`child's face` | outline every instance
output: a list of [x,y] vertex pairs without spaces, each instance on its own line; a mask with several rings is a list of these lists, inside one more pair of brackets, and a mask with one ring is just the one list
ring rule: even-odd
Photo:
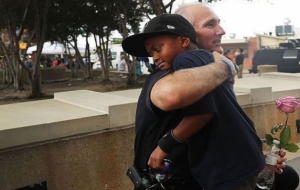
[[182,41],[180,36],[176,37],[168,35],[160,35],[162,36],[157,36],[148,38],[145,42],[145,47],[148,52],[152,57],[153,55],[153,60],[156,66],[163,70],[172,68],[172,65],[174,60],[177,55],[185,50],[182,45]]

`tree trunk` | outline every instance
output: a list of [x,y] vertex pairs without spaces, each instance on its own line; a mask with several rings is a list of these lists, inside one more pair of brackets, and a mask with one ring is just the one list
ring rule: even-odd
[[90,46],[88,40],[88,36],[87,34],[86,41],[86,57],[87,55],[86,60],[86,68],[85,66],[86,72],[86,79],[91,79],[93,78],[92,71],[92,66],[90,60],[90,54],[91,56],[90,52],[90,48],[89,48]]
[[108,39],[107,37],[107,43],[105,44],[103,39],[102,37],[100,42],[101,42],[98,47],[97,50],[98,57],[100,58],[101,65],[102,77],[102,81],[105,82],[110,82],[109,74],[110,66],[109,60],[107,59]]
[[88,64],[85,65],[87,66],[84,65],[82,56],[81,55],[79,51],[77,46],[74,48],[76,52],[76,61],[78,66],[77,69],[80,69],[82,73],[84,78],[86,79],[88,78],[87,69],[86,67],[88,67]]
[[18,57],[17,58],[18,54],[14,54],[12,57],[12,62],[14,66],[14,72],[15,70],[14,79],[14,88],[16,91],[20,91],[23,90],[22,80],[21,76],[22,70],[20,67],[19,63],[18,62],[19,58]]
[[41,79],[41,75],[39,63],[34,70],[32,74],[32,84],[31,95],[36,98],[36,97],[40,97],[44,94],[42,92]]
[[128,75],[128,79],[127,84],[130,85],[134,85],[136,82],[136,77],[135,73],[136,61],[133,56],[133,61],[130,63],[129,61],[125,61],[128,63],[128,70],[129,74]]
[[[30,88],[31,86],[30,96],[35,98],[37,97],[41,97],[43,93],[42,92],[41,81],[40,60],[40,58],[44,43],[46,38],[47,24],[47,20],[49,9],[49,0],[40,1],[36,0],[33,2],[35,6],[35,20],[36,34],[37,48],[37,52],[33,52],[32,56],[32,60],[34,65],[32,75],[32,80],[30,80]],[[40,13],[41,11],[39,5],[43,6],[43,13],[42,17],[40,17]]]
[[[127,55],[126,53],[125,55],[126,63],[128,63],[127,68],[128,66],[128,74],[129,72],[128,77],[127,84],[130,85],[136,84],[135,83],[135,60],[131,61],[133,62],[131,64]],[[124,14],[124,18],[120,17],[119,16],[120,25],[123,36],[123,38],[129,37],[128,36],[128,32],[126,26],[127,20],[127,16],[128,15]]]
[[165,13],[166,13],[166,9],[165,11],[164,5],[162,1],[163,0],[152,0],[154,1],[149,1],[150,4],[155,15],[159,15]]

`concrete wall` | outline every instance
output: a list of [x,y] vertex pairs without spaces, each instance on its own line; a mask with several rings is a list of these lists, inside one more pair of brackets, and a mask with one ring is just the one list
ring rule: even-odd
[[131,184],[125,174],[127,167],[131,164],[133,157],[133,144],[134,132],[132,128],[113,131],[96,133],[94,134],[84,135],[47,142],[37,145],[19,147],[19,148],[6,151],[0,153],[0,185],[2,190],[10,190],[38,183],[43,181],[47,181],[49,190],[93,190],[100,189],[121,190],[132,189]]
[[[48,100],[0,106],[0,187],[4,190],[11,190],[46,181],[49,190],[81,190],[86,189],[90,190],[99,189],[122,190],[132,190],[132,183],[125,174],[128,166],[132,165],[133,155],[134,133],[134,124],[136,104],[141,89],[130,90],[106,93],[101,93],[84,90],[56,93],[53,100]],[[300,83],[295,80],[300,80],[300,76],[290,74],[286,76],[263,73],[261,77],[236,80],[235,89],[239,103],[254,122],[259,136],[264,139],[264,133],[269,133],[272,126],[278,123],[283,123],[285,118],[275,107],[274,100],[285,95],[289,95],[300,98]],[[300,142],[300,136],[296,132],[296,120],[300,118],[300,109],[290,116],[289,123],[292,129],[292,142]]]
[[[66,80],[72,78],[82,78],[84,77],[82,71],[80,70],[75,70],[67,69],[63,67],[51,67],[49,68],[41,68],[41,73],[42,81],[46,82],[53,81]],[[102,72],[101,73],[101,69],[96,69],[98,70],[92,70],[93,77],[94,76],[100,76]]]

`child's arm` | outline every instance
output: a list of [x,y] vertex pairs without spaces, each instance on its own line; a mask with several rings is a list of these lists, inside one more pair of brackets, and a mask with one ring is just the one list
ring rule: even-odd
[[[213,116],[213,114],[203,114],[205,115],[201,115],[189,116],[183,118],[183,119],[176,128],[172,130],[172,134],[174,138],[181,142],[183,142],[203,128],[210,120]],[[164,158],[169,154],[165,152],[158,146],[157,147],[152,153],[149,158],[148,163],[149,166],[155,169],[160,169],[164,167],[162,162]]]
[[183,119],[176,128],[172,131],[175,138],[182,142],[184,141],[200,130],[210,121],[213,116],[213,114],[206,114],[202,115],[188,116],[184,118]]

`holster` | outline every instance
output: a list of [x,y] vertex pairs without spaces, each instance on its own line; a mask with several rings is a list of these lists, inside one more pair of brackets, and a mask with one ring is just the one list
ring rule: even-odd
[[126,175],[130,178],[134,185],[134,190],[154,190],[158,184],[155,184],[151,179],[151,178],[146,175],[142,175],[136,166],[133,165],[128,168]]

